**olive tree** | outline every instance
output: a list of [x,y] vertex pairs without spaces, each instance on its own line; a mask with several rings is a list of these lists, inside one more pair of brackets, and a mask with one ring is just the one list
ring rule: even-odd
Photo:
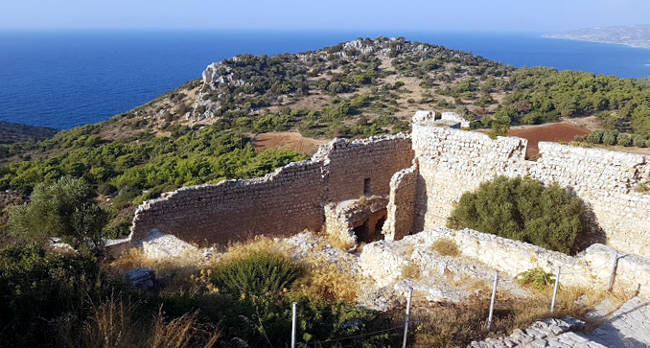
[[77,250],[96,252],[102,248],[102,229],[109,219],[108,214],[94,202],[94,192],[84,180],[66,176],[51,184],[42,183],[37,185],[30,196],[29,203],[12,207],[9,211],[8,229],[13,235],[42,241],[57,236]]

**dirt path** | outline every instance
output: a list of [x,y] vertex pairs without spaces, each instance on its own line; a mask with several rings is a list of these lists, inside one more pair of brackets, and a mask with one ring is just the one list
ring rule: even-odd
[[292,150],[293,151],[310,155],[314,153],[320,144],[325,144],[330,140],[322,139],[318,139],[303,137],[299,132],[270,132],[268,133],[261,133],[256,135],[253,141],[253,143],[257,152],[261,152],[267,149]]

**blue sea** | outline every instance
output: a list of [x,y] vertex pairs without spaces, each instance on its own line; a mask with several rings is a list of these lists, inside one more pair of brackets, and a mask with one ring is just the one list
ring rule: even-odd
[[0,32],[0,120],[64,129],[84,124],[102,121],[140,105],[192,79],[199,78],[204,68],[210,63],[242,53],[261,54],[292,53],[315,49],[360,37],[402,36],[412,41],[422,41],[468,51],[481,56],[516,66],[550,66],[561,70],[570,69],[629,78],[650,76],[650,50],[631,48],[626,46],[540,38],[537,34],[424,32],[341,32],[197,31],[105,31],[71,32]]

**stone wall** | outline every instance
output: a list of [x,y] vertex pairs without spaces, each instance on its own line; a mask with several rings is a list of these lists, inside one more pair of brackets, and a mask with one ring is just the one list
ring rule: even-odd
[[[422,274],[430,274],[441,273],[437,269],[441,264],[429,260],[427,256],[434,255],[434,260],[441,260],[448,265],[453,263],[434,252],[434,245],[441,240],[452,241],[457,246],[458,254],[452,257],[471,260],[475,263],[500,271],[500,276],[505,282],[521,273],[536,268],[540,268],[549,273],[555,274],[559,266],[561,270],[560,279],[561,285],[588,288],[596,290],[608,290],[611,282],[615,291],[623,290],[629,294],[638,290],[639,297],[650,298],[650,259],[640,256],[624,254],[602,244],[594,244],[576,256],[570,256],[533,245],[467,229],[456,230],[441,227],[407,236],[398,241],[382,241],[366,245],[363,250],[360,259],[361,267],[365,273],[384,286],[404,277],[404,270],[408,268],[408,263],[414,263],[421,267]],[[471,272],[475,271],[466,267],[463,271]]]
[[625,254],[601,244],[594,244],[581,253],[574,257],[558,252],[552,251],[527,243],[512,240],[468,229],[462,230],[454,230],[443,228],[422,232],[428,235],[428,240],[447,239],[453,240],[457,244],[462,256],[470,257],[513,277],[522,272],[538,267],[547,272],[555,274],[557,267],[561,268],[561,282],[565,285],[607,290],[611,280],[614,289],[631,290],[638,290],[641,296],[650,298],[650,259],[640,256]]
[[[365,197],[359,199],[328,203],[324,208],[325,218],[325,230],[327,234],[331,236],[347,249],[353,248],[357,246],[359,242],[368,242],[370,238],[376,241],[381,234],[376,228],[378,219],[384,217],[388,200],[385,196],[377,196]],[[365,230],[359,231],[361,234],[355,232],[355,228],[363,227],[365,223]]]
[[650,256],[650,195],[634,191],[636,187],[650,175],[649,159],[645,156],[635,154],[569,146],[553,143],[539,143],[540,157],[536,162],[525,160],[527,140],[514,137],[499,137],[494,140],[482,133],[435,127],[432,121],[421,115],[414,119],[412,138],[414,153],[419,165],[419,174],[416,192],[414,230],[421,230],[444,226],[455,204],[464,192],[474,190],[481,182],[489,180],[498,175],[505,175],[511,177],[527,175],[547,183],[556,182],[573,192],[586,203],[604,234],[601,241],[624,251]]
[[320,148],[311,160],[289,164],[264,177],[248,180],[228,180],[215,185],[202,185],[187,187],[165,194],[160,198],[145,202],[137,208],[132,228],[132,243],[143,239],[155,229],[166,234],[172,234],[189,242],[225,243],[229,241],[246,239],[256,235],[289,235],[306,229],[319,230],[324,222],[323,206],[329,202],[361,197],[364,193],[364,185],[367,179],[371,193],[388,195],[390,177],[397,171],[410,165],[412,158],[410,136],[396,135],[353,141],[337,139]]
[[418,173],[417,162],[410,167],[397,172],[392,177],[390,183],[390,189],[389,202],[387,208],[387,219],[383,231],[386,240],[398,240],[412,233],[414,215],[416,186],[418,177]]
[[[327,173],[327,192],[326,201],[335,202],[367,196],[376,195],[389,195],[389,183],[394,173],[410,166],[413,157],[410,137],[405,135],[397,135],[389,137],[376,137],[350,142],[343,139],[337,139],[320,148]],[[369,192],[365,192],[364,188],[366,179],[369,179]]]

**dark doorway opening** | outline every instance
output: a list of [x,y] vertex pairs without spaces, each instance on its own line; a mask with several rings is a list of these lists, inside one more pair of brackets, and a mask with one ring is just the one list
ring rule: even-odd
[[372,193],[371,183],[371,179],[369,178],[365,178],[364,181],[364,195],[366,196],[370,196]]
[[368,243],[384,239],[383,238],[382,229],[386,219],[386,209],[383,209],[374,213],[357,226],[352,229],[357,237],[357,241],[360,242]]

